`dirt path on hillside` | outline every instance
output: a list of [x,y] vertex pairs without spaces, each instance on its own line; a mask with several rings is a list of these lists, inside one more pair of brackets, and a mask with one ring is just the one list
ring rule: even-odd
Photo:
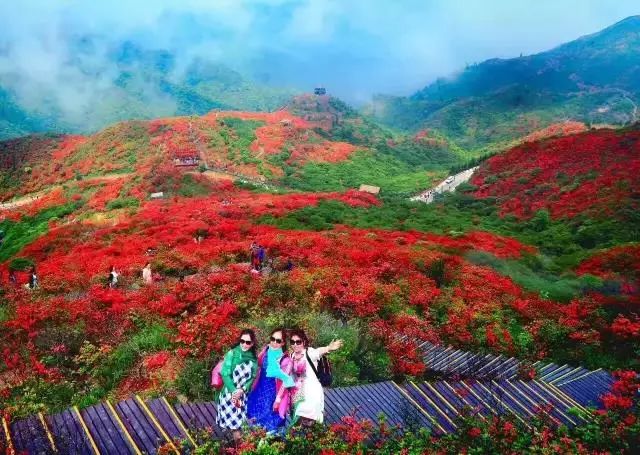
[[[49,193],[58,189],[62,188],[63,184],[58,184],[36,192],[27,194],[8,202],[0,203],[0,210],[9,210],[23,206],[28,205]],[[87,181],[91,182],[98,181],[111,181],[130,176],[134,173],[122,173],[120,174],[109,174],[102,176],[97,176],[84,179],[83,181]]]
[[253,185],[258,186],[270,191],[277,190],[283,190],[286,188],[267,181],[263,181],[240,174],[233,173],[220,168],[211,168],[204,172],[194,171],[190,171],[189,174],[199,175],[203,175],[209,179],[215,181],[225,180],[232,181],[239,181],[243,183],[249,183]]
[[478,166],[463,171],[446,178],[452,177],[453,179],[450,183],[446,183],[446,179],[434,187],[421,193],[418,195],[411,198],[412,201],[420,201],[428,204],[434,201],[437,194],[442,194],[446,192],[452,192],[461,184],[468,181],[478,167]]
[[220,180],[228,180],[232,181],[237,178],[233,175],[226,172],[214,170],[208,170],[204,172],[191,172],[194,174],[199,175],[197,174],[203,175],[208,178],[215,181]]
[[205,169],[209,168],[206,155],[206,149],[205,145],[200,142],[199,138],[194,129],[191,120],[188,124],[189,132],[189,140],[193,143],[196,148],[198,152],[201,163],[204,164]]
[[8,210],[20,207],[31,203],[37,200],[41,197],[45,195],[49,192],[61,187],[61,185],[56,185],[56,186],[45,189],[28,195],[9,202],[4,203],[0,203],[0,210]]

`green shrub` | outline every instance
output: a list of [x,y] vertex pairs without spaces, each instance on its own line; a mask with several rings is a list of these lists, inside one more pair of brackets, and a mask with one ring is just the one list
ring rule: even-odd
[[53,413],[61,411],[67,408],[70,402],[72,402],[75,392],[73,383],[66,381],[53,382],[40,379],[32,378],[14,390],[17,393],[7,401],[15,406],[19,413],[13,417],[24,417],[41,412]]
[[23,257],[19,257],[11,260],[9,266],[9,270],[14,271],[24,271],[28,270],[36,264],[31,258]]
[[143,354],[154,352],[167,349],[171,347],[170,336],[171,332],[166,326],[159,323],[152,323],[144,325],[127,341],[117,346],[107,359],[98,366],[93,375],[108,390],[114,388],[122,379],[126,377],[130,370]]
[[307,163],[295,173],[286,175],[282,180],[283,184],[291,188],[307,191],[335,191],[358,187],[364,183],[380,186],[385,193],[415,193],[431,186],[437,176],[430,176],[425,171],[405,163],[393,156],[381,154],[374,155],[370,152],[359,151],[351,155],[348,160],[337,163]]
[[437,287],[439,288],[446,284],[446,265],[443,259],[438,259],[428,264],[426,268],[425,273],[428,277],[435,281]]
[[211,372],[217,359],[203,360],[189,359],[184,367],[176,379],[175,385],[178,391],[190,399],[198,401],[212,400],[215,394],[210,384]]
[[25,216],[19,221],[6,220],[0,223],[0,228],[4,233],[4,240],[0,248],[0,262],[5,261],[16,254],[29,244],[39,237],[47,232],[50,221],[66,216],[81,206],[81,201],[73,203],[69,203],[59,206],[51,207],[43,210],[34,216]]
[[204,183],[195,178],[189,174],[183,175],[179,185],[178,194],[183,197],[187,197],[206,196],[210,194],[210,187]]
[[136,208],[140,206],[140,202],[137,198],[133,197],[120,197],[109,202],[105,205],[107,210],[111,210],[127,208]]
[[4,304],[5,303],[0,303],[0,324],[1,324],[5,322],[11,318],[11,311],[8,305]]

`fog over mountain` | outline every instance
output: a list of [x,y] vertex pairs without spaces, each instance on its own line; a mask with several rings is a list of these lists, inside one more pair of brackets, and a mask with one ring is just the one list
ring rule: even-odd
[[[11,94],[11,99],[29,112],[38,112],[44,100],[72,122],[85,116],[98,95],[112,96],[110,91],[121,75],[121,68],[115,67],[124,43],[146,51],[167,51],[172,57],[168,80],[180,80],[195,59],[218,62],[259,83],[305,91],[318,84],[327,86],[330,92],[355,104],[364,103],[375,93],[408,94],[424,86],[436,77],[451,74],[468,64],[495,57],[509,57],[541,51],[588,33],[592,33],[625,17],[640,12],[635,1],[578,0],[525,2],[493,0],[487,2],[402,0],[397,2],[314,0],[207,1],[203,0],[169,1],[117,0],[106,2],[28,0],[24,2],[3,2],[0,6],[0,88]],[[157,106],[160,113],[174,110],[176,101],[154,85],[141,80],[136,88],[143,98],[143,104]],[[146,68],[129,67],[130,72],[144,72]]]

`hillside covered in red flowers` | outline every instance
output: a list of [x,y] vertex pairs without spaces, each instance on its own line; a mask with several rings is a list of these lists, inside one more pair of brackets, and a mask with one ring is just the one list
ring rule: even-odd
[[[324,343],[337,336],[346,340],[334,363],[338,384],[352,384],[404,376],[421,377],[426,368],[415,347],[420,339],[512,355],[533,361],[548,358],[594,366],[634,366],[628,355],[638,343],[637,316],[628,306],[616,311],[603,311],[608,296],[584,291],[563,302],[521,284],[481,257],[504,263],[525,263],[539,256],[538,246],[483,228],[482,220],[467,212],[477,227],[440,233],[426,222],[419,229],[363,227],[347,221],[319,229],[307,229],[327,207],[340,207],[352,214],[392,210],[405,204],[355,191],[297,192],[282,187],[278,172],[301,163],[336,163],[350,160],[356,146],[327,138],[296,117],[280,111],[274,114],[215,113],[199,118],[178,118],[120,124],[90,137],[44,137],[4,143],[2,198],[19,197],[3,206],[0,278],[2,291],[0,306],[0,406],[18,414],[56,410],[72,404],[82,405],[135,392],[201,398],[212,394],[205,381],[213,362],[229,347],[242,327],[254,327],[263,332],[276,325],[305,327],[315,342]],[[506,163],[496,156],[485,165],[476,183],[489,195],[489,170],[508,173]],[[268,260],[262,272],[251,271],[249,248],[254,240],[266,248]],[[615,137],[625,138],[634,151],[636,132],[597,132],[602,147],[609,147]],[[410,203],[408,214],[446,216],[443,205],[426,206]],[[578,272],[605,278],[606,259],[583,263]],[[522,147],[545,148],[552,144],[587,140],[580,135]],[[265,220],[286,220],[295,213],[302,228],[284,227]],[[107,287],[107,274],[113,265],[120,275],[117,286]],[[141,271],[148,262],[153,272],[151,283],[143,281]],[[33,266],[40,284],[34,289],[26,287]],[[608,158],[593,162],[595,169],[610,169]],[[286,147],[289,153],[277,166],[267,158],[281,155]],[[230,181],[236,175],[253,182],[253,186]],[[554,161],[568,175],[579,175],[584,166],[573,172]],[[525,172],[520,165],[509,172]]]
[[530,217],[538,210],[548,210],[553,218],[572,218],[578,215],[586,215],[598,218],[627,218],[640,208],[640,130],[637,126],[622,130],[597,130],[534,142],[528,142],[489,159],[473,177],[472,183],[478,187],[474,195],[481,198],[495,197],[500,205],[502,214],[512,214],[520,218]]
[[[5,199],[16,195],[29,193],[76,178],[91,177],[112,173],[134,173],[139,177],[147,176],[152,172],[157,172],[165,166],[200,166],[260,180],[274,179],[283,175],[283,170],[271,160],[276,154],[283,164],[299,166],[307,161],[322,162],[336,162],[347,159],[356,149],[350,144],[324,140],[315,133],[307,122],[284,111],[272,113],[216,112],[200,117],[178,117],[142,122],[128,122],[117,124],[91,136],[75,136],[29,137],[2,143],[2,168],[5,172],[5,183],[1,197]],[[285,147],[289,156],[281,156]]]

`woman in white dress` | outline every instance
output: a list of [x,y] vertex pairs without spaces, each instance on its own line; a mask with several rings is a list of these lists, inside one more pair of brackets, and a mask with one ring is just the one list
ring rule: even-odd
[[151,267],[150,263],[146,263],[145,267],[142,270],[142,277],[145,284],[151,284],[153,281]]
[[114,265],[110,266],[110,270],[108,278],[108,286],[111,288],[115,288],[117,284],[119,275]]
[[305,426],[312,426],[315,422],[322,423],[324,410],[324,391],[320,382],[309,362],[313,362],[313,367],[317,370],[318,362],[320,358],[328,353],[339,349],[342,345],[342,340],[334,340],[326,347],[314,348],[309,346],[309,341],[304,331],[300,330],[292,330],[290,337],[291,345],[293,349],[291,356],[293,363],[293,375],[295,383],[293,397],[292,421],[294,425],[298,420]]

